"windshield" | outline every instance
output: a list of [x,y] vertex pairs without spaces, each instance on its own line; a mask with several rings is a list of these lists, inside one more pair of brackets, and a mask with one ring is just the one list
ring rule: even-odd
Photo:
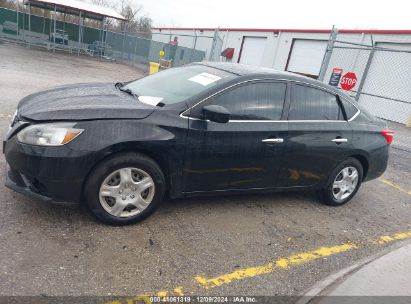
[[132,82],[124,86],[122,89],[130,89],[133,94],[137,95],[140,101],[148,104],[157,105],[160,103],[167,105],[181,102],[212,87],[235,77],[236,75],[220,70],[201,65],[191,65],[182,67],[168,69]]

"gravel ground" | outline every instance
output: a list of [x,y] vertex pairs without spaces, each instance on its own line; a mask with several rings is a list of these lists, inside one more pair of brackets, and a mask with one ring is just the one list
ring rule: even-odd
[[[396,184],[397,188],[379,180],[365,183],[351,203],[337,209],[319,204],[314,193],[306,192],[260,195],[248,195],[212,198],[183,199],[164,202],[155,214],[140,224],[124,227],[111,227],[100,224],[83,209],[51,205],[29,199],[3,187],[0,191],[0,295],[133,295],[171,289],[180,286],[191,286],[196,294],[213,295],[300,295],[313,284],[333,272],[383,249],[370,241],[359,248],[296,266],[242,280],[236,280],[213,289],[200,289],[194,280],[196,276],[212,277],[257,265],[262,265],[280,258],[324,246],[335,246],[343,243],[374,239],[384,235],[411,230],[411,195],[405,192],[411,190],[411,153],[403,149],[392,149],[388,169],[383,178]],[[27,94],[60,84],[93,81],[122,81],[139,77],[142,72],[123,65],[32,50],[7,44],[0,44],[0,66],[1,70],[0,91],[1,104],[0,129],[5,132],[8,124],[8,114],[13,113],[18,100]],[[4,183],[4,157],[0,156],[0,184]],[[396,126],[405,137],[411,135],[411,129]]]
[[38,50],[6,43],[0,42],[0,62],[1,78],[0,82],[1,102],[1,114],[13,114],[17,103],[21,98],[29,94],[55,86],[65,84],[69,84],[83,82],[94,82],[123,81],[140,78],[143,74],[143,71],[124,65],[85,57],[79,57],[74,54],[60,54]]

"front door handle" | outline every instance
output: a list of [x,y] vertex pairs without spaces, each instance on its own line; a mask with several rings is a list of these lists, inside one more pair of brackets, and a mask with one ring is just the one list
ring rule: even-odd
[[263,139],[262,142],[265,143],[282,143],[284,142],[283,138],[269,138],[267,139]]
[[332,142],[339,143],[343,143],[348,142],[348,139],[347,138],[343,138],[337,137],[339,138],[332,139]]

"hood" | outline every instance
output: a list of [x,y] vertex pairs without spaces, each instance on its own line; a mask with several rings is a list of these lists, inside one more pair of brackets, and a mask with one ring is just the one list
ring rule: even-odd
[[114,83],[90,83],[86,84],[75,84],[62,86],[30,95],[22,99],[18,105],[18,113],[20,117],[32,120],[78,120],[101,119],[142,119],[147,117],[156,110],[155,106],[146,104],[141,102],[136,98],[115,88]]

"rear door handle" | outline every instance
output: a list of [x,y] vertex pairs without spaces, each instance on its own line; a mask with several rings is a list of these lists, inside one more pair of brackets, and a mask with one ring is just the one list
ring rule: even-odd
[[336,138],[331,140],[333,141],[331,142],[340,143],[348,142],[348,139],[346,138]]
[[263,139],[262,142],[265,143],[282,143],[284,142],[283,138],[269,138],[267,139]]

